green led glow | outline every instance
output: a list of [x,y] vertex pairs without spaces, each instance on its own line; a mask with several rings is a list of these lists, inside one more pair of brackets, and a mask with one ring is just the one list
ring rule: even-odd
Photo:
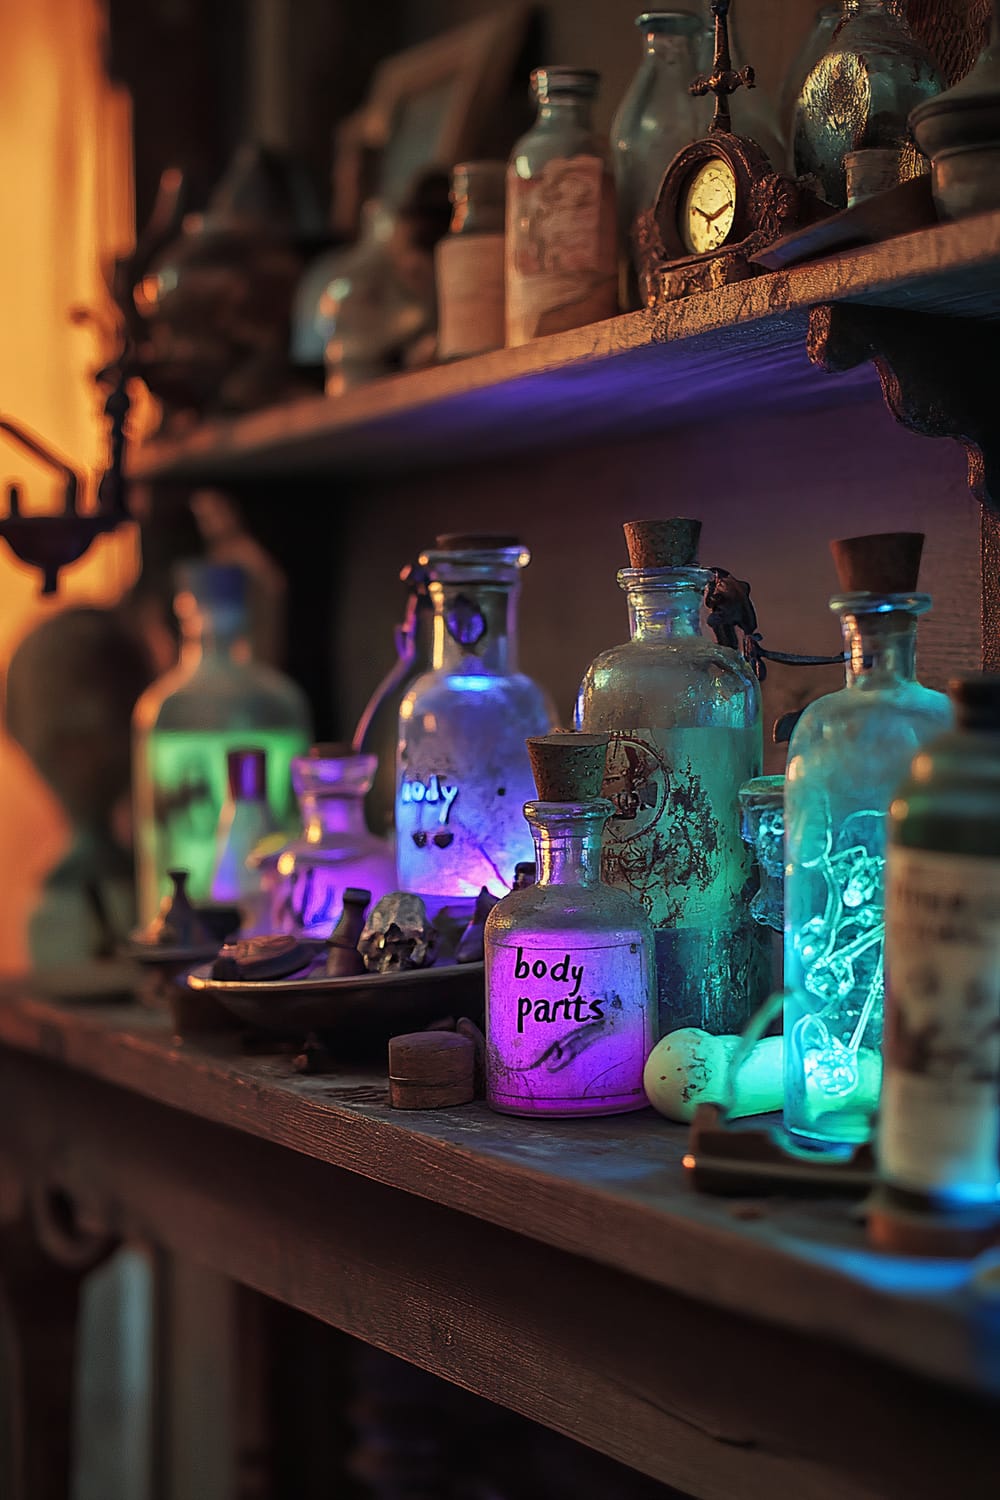
[[216,832],[219,816],[227,795],[226,754],[231,749],[260,748],[266,752],[268,800],[278,825],[291,831],[297,822],[290,775],[291,759],[308,749],[308,737],[301,731],[285,729],[243,729],[208,731],[153,731],[148,738],[143,779],[137,788],[136,807],[141,912],[151,915],[169,889],[168,870],[176,868],[189,870],[188,891],[193,899],[208,899],[216,856]]

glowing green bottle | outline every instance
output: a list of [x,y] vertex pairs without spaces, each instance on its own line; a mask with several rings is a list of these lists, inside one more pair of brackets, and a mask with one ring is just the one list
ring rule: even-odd
[[279,826],[294,826],[294,809],[290,773],[291,759],[308,748],[311,736],[309,707],[300,689],[283,674],[252,660],[248,636],[247,579],[241,568],[197,562],[180,569],[175,607],[183,631],[179,663],[150,686],[136,704],[133,716],[133,792],[140,923],[151,920],[169,886],[168,869],[188,870],[188,890],[193,899],[209,899],[216,854],[216,829],[227,794],[227,752],[259,748],[266,753],[268,802]]

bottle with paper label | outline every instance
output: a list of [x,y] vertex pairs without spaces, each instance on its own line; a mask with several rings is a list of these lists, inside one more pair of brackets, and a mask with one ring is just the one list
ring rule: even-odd
[[890,807],[886,878],[886,970],[884,1076],[877,1143],[881,1190],[877,1215],[878,1237],[903,1249],[920,1249],[919,1236],[933,1226],[936,1236],[980,1230],[984,1244],[1000,1232],[1000,677],[978,674],[949,684],[957,728],[930,741],[916,756]]
[[644,1108],[643,1067],[656,1039],[656,1005],[652,931],[637,899],[607,886],[601,878],[601,833],[614,808],[601,794],[609,736],[563,733],[529,738],[527,744],[539,798],[523,808],[536,845],[537,882],[512,891],[492,908],[484,929],[487,982],[487,1101],[498,1112],[522,1115],[576,1116],[620,1113]]
[[517,346],[541,335],[568,330],[614,316],[618,312],[615,190],[607,145],[593,130],[590,109],[600,81],[597,72],[563,67],[536,68],[530,77],[538,103],[538,121],[515,146],[508,168],[506,210],[506,317],[508,346]]
[[577,703],[577,723],[583,731],[611,733],[603,793],[614,805],[604,838],[604,880],[638,899],[655,929],[661,1030],[692,1026],[717,1034],[737,1033],[767,992],[771,973],[767,944],[749,909],[758,884],[751,852],[741,839],[739,788],[761,772],[762,744],[760,692],[751,668],[736,651],[703,637],[699,618],[704,589],[713,575],[696,564],[700,522],[678,518],[625,523],[631,566],[617,575],[628,596],[631,640],[597,656],[584,677]]

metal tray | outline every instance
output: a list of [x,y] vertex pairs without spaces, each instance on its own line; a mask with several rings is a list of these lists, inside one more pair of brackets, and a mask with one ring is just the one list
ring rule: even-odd
[[368,974],[337,979],[304,971],[278,980],[223,981],[211,979],[211,963],[195,967],[186,978],[187,988],[212,997],[253,1031],[297,1041],[310,1032],[318,1033],[330,1044],[355,1056],[384,1047],[391,1036],[421,1029],[443,1018],[466,1016],[481,1026],[484,1015],[485,992],[484,963],[450,964],[387,975]]

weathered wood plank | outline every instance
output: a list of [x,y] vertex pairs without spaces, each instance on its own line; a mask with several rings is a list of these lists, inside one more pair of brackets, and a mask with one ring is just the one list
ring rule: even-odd
[[995,1492],[995,1409],[845,1351],[711,1307],[434,1203],[178,1112],[62,1067],[4,1049],[0,1051],[0,1139],[4,1158],[34,1181],[54,1181],[120,1232],[144,1236],[555,1429],[705,1500],[757,1500],[764,1494],[807,1500],[934,1500],[952,1489],[958,1454],[963,1500],[985,1500]]
[[182,438],[151,443],[132,459],[133,478],[257,478],[279,473],[400,472],[422,464],[442,465],[560,444],[656,431],[686,421],[710,397],[726,394],[732,408],[749,410],[764,403],[796,409],[815,400],[836,401],[872,387],[868,372],[831,378],[809,366],[803,347],[807,311],[814,304],[845,301],[966,318],[1000,317],[1000,212],[954,224],[945,224],[665,305],[479,357],[378,381],[333,400],[314,398],[234,419],[207,423]]
[[37,1054],[205,1120],[235,1129],[642,1278],[653,1284],[868,1352],[934,1378],[1000,1394],[1000,1360],[991,1361],[982,1343],[982,1309],[966,1290],[967,1268],[959,1264],[900,1262],[866,1249],[861,1227],[844,1204],[770,1201],[745,1218],[742,1206],[691,1194],[680,1167],[686,1132],[652,1116],[539,1125],[495,1116],[480,1105],[402,1117],[386,1106],[384,1077],[372,1071],[313,1078],[291,1075],[286,1058],[234,1058],[230,1042],[175,1045],[161,1019],[132,1007],[78,1009],[25,1000],[0,1004],[0,1043]]

